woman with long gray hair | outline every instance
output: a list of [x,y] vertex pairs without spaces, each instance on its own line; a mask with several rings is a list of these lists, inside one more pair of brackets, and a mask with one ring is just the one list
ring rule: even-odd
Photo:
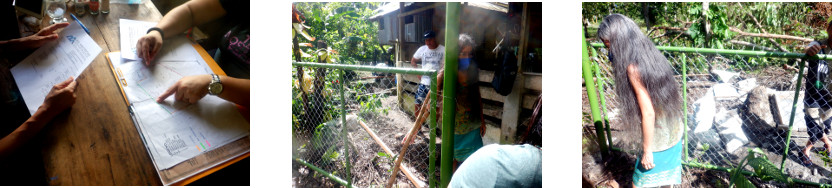
[[609,59],[614,67],[615,89],[621,114],[617,117],[629,135],[638,135],[636,131],[640,130],[641,140],[636,136],[631,136],[631,143],[641,142],[641,147],[635,147],[639,152],[633,177],[633,187],[653,187],[667,185],[681,184],[681,148],[682,124],[681,99],[679,93],[679,85],[673,77],[674,72],[667,59],[641,31],[636,23],[626,16],[619,14],[613,14],[605,17],[599,27],[597,34],[609,50]]

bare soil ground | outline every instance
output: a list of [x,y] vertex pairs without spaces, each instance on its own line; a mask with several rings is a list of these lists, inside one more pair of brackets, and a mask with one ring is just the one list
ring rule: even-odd
[[[384,151],[360,125],[348,125],[348,137],[351,143],[350,151],[352,168],[352,184],[360,187],[381,187],[385,186],[390,175],[394,159],[377,154]],[[415,118],[397,107],[396,96],[389,96],[382,99],[382,106],[388,110],[388,114],[368,115],[360,116],[368,127],[397,155],[402,149],[401,141],[405,133],[412,127]],[[402,164],[406,164],[417,179],[427,184],[428,180],[429,154],[428,149],[429,129],[424,125],[420,132],[409,147]],[[297,162],[293,162],[293,182],[295,187],[339,187],[340,185]],[[404,173],[399,172],[395,184],[399,187],[414,187],[410,180],[405,177]],[[439,178],[439,165],[437,160],[435,174],[437,182]],[[337,171],[347,172],[341,164]],[[436,147],[437,154],[436,159],[439,159],[439,143]],[[341,178],[346,178],[346,174],[336,174]],[[315,156],[310,155],[306,157],[314,160]],[[352,109],[357,109],[357,107],[348,107]],[[339,161],[344,161],[342,156]],[[439,140],[439,132],[436,139]]]

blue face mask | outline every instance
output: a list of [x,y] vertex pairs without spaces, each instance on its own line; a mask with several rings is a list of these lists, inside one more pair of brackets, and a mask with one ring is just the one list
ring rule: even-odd
[[610,51],[608,51],[608,60],[612,62],[614,57],[613,53]]
[[458,64],[458,69],[461,70],[465,70],[469,67],[471,60],[471,58],[460,58]]

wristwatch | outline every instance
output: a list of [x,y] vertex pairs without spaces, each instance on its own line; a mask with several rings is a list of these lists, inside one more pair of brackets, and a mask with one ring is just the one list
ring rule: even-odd
[[215,74],[212,74],[212,80],[208,87],[208,93],[211,95],[218,95],[223,91],[223,87],[219,76]]

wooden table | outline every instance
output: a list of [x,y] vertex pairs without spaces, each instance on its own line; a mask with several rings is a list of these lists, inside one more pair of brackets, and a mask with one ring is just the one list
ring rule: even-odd
[[[110,14],[91,15],[87,13],[79,18],[90,31],[90,35],[103,50],[76,80],[78,84],[76,90],[77,100],[71,109],[55,118],[48,127],[43,130],[43,144],[42,153],[48,184],[53,185],[163,185],[162,181],[127,110],[127,105],[105,57],[106,53],[120,51],[119,18],[146,21],[159,21],[163,17],[150,0],[145,0],[142,5],[112,4]],[[217,148],[215,153],[209,152],[176,166],[170,170],[161,171],[166,182],[171,183],[170,177],[180,178],[193,175],[181,182],[188,183],[248,156],[248,137],[234,142],[244,144],[244,150],[234,148],[229,151],[230,146]],[[206,158],[224,158],[208,163],[200,164],[198,160]],[[66,16],[68,21],[75,22],[68,14],[74,9],[70,8]],[[48,16],[44,17],[44,26],[48,25]],[[197,51],[205,52],[200,46]],[[181,175],[186,173],[191,175]]]

